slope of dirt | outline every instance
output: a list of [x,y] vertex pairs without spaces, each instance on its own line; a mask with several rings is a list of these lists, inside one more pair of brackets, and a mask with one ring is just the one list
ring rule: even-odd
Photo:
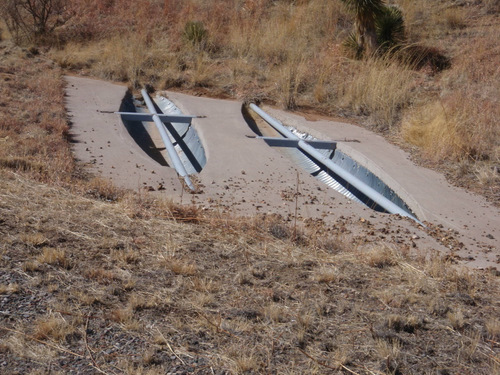
[[0,180],[0,372],[7,374],[48,373],[165,374],[291,373],[422,374],[494,374],[498,369],[499,342],[498,302],[498,276],[456,268],[437,257],[427,260],[382,242],[355,246],[341,236],[307,233],[294,243],[290,239],[290,228],[270,219],[237,220],[199,216],[197,225],[150,217],[146,206],[96,201],[27,180],[11,172],[1,172]]

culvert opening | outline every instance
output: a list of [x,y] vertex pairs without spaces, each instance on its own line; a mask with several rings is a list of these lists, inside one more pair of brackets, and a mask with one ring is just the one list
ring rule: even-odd
[[[191,174],[200,173],[206,164],[206,156],[204,147],[198,134],[191,122],[187,123],[183,122],[163,122],[168,131],[169,135],[177,153],[188,173]],[[170,115],[183,115],[182,111],[171,101],[165,97],[161,96],[157,96],[155,99],[155,103],[163,114]]]
[[286,155],[297,165],[328,186],[352,200],[365,205],[375,211],[387,213],[395,213],[409,217],[420,223],[408,205],[381,179],[368,169],[357,162],[352,158],[337,149],[335,142],[327,142],[319,140],[309,134],[300,131],[290,126],[285,126],[267,114],[252,103],[249,108],[243,108],[243,114],[250,128],[271,147],[279,148],[280,152]]
[[[122,102],[119,113],[126,129],[134,140],[148,156],[163,166],[175,167],[182,177],[200,173],[206,164],[206,157],[205,150],[196,130],[192,124],[192,116],[187,116],[170,100],[162,96],[156,96],[152,102],[159,121],[158,125],[154,124],[152,113],[144,102],[135,99],[131,93],[127,93]],[[168,151],[168,142],[175,155]],[[170,122],[170,118],[175,119]],[[173,160],[174,155],[177,160]]]

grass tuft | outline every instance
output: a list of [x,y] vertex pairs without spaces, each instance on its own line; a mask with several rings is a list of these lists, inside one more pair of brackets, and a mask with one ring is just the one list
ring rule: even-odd
[[71,323],[59,316],[49,316],[41,319],[36,323],[33,336],[39,340],[50,340],[61,341],[66,339],[66,337],[74,333],[77,329]]
[[394,250],[390,248],[385,245],[383,245],[373,249],[366,254],[366,260],[368,264],[372,267],[379,268],[383,268],[393,266],[398,263],[398,257]]
[[67,258],[65,250],[48,247],[44,247],[42,250],[42,254],[37,257],[38,263],[43,264],[55,265],[66,269],[70,269],[71,265],[70,260]]

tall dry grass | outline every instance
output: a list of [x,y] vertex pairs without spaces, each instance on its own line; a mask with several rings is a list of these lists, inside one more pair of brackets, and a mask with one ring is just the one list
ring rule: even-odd
[[403,123],[403,134],[408,141],[419,146],[427,157],[435,161],[446,159],[451,160],[459,160],[463,158],[468,158],[474,160],[490,160],[498,163],[500,159],[500,129],[498,121],[500,114],[499,100],[500,96],[500,71],[498,64],[500,57],[500,49],[497,42],[498,32],[489,32],[484,35],[474,38],[468,49],[455,57],[453,68],[442,75],[439,97],[434,97],[422,106],[416,108],[408,114]]
[[68,127],[64,105],[63,83],[60,76],[61,72],[51,61],[37,56],[37,50],[27,50],[16,48],[6,42],[2,46],[0,54],[0,64],[1,68],[0,95],[7,105],[0,105],[0,166],[31,173],[38,178],[45,181],[63,182],[69,179],[74,170],[74,161],[69,149],[68,140]]
[[[154,27],[148,34],[131,28],[131,33],[120,33],[91,44],[69,43],[62,49],[53,53],[54,58],[64,67],[87,70],[92,74],[104,78],[130,82],[134,86],[147,83],[164,88],[181,87],[189,89],[201,87],[243,99],[258,97],[273,101],[285,109],[294,109],[301,106],[318,106],[324,111],[332,113],[339,109],[347,114],[372,115],[372,122],[384,128],[394,125],[397,121],[402,108],[406,106],[412,91],[414,75],[412,70],[389,59],[364,62],[348,60],[339,46],[349,29],[349,18],[340,1],[325,2],[316,0],[296,2],[254,0],[241,5],[239,2],[229,0],[218,3],[187,1],[182,4],[171,1],[164,11],[176,13],[168,27]],[[187,21],[197,21],[207,30],[206,41],[195,47],[183,39],[182,30]]]
[[351,109],[358,115],[370,115],[374,124],[383,129],[390,128],[398,123],[401,112],[408,106],[412,99],[419,75],[408,66],[402,65],[389,57],[381,59],[376,59],[360,62],[360,67],[354,71],[350,79],[339,82],[340,92],[337,100],[341,108]]
[[[151,11],[151,2],[140,1],[149,12],[147,21],[140,18],[145,12],[138,12],[132,20],[128,11],[124,14],[123,6],[111,5],[99,13],[109,26],[106,31],[88,21],[80,20],[93,35],[94,43],[70,41],[61,50],[54,53],[55,59],[67,68],[86,69],[92,74],[105,78],[131,82],[133,85],[151,83],[161,88],[182,87],[186,88],[209,87],[216,91],[241,98],[264,97],[290,110],[298,106],[316,106],[323,103],[322,110],[332,112],[339,108],[353,114],[373,114],[375,123],[390,126],[396,122],[404,102],[408,100],[411,71],[388,61],[363,63],[347,60],[342,61],[341,66],[331,67],[345,56],[339,45],[352,27],[352,20],[339,0],[327,2],[316,0],[294,2],[284,1],[254,0],[243,3],[237,1],[203,2],[191,0],[186,2],[169,1]],[[200,23],[208,31],[201,47],[195,48],[183,38],[182,32],[186,23],[192,21]],[[120,17],[128,27],[128,31],[116,25],[114,17]],[[162,22],[160,17],[167,17],[168,23]]]

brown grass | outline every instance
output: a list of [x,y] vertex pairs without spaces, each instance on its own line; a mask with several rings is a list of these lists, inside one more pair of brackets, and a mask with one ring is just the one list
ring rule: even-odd
[[19,290],[19,286],[20,285],[11,283],[6,285],[4,284],[0,284],[0,294],[10,294],[17,293]]
[[379,268],[383,268],[393,266],[398,263],[398,256],[396,252],[385,244],[382,244],[370,250],[365,256],[368,264],[373,267]]
[[[133,217],[129,215],[130,201],[103,202],[44,185],[4,171],[0,180],[3,195],[0,210],[4,222],[10,225],[11,246],[3,250],[10,259],[1,269],[17,285],[4,310],[29,314],[29,318],[17,319],[16,331],[25,334],[6,332],[6,356],[16,355],[18,359],[6,362],[11,366],[25,366],[33,361],[46,363],[40,353],[44,345],[52,345],[53,357],[63,358],[67,366],[78,368],[79,359],[72,354],[85,350],[85,325],[88,320],[87,342],[99,367],[107,372],[117,367],[124,373],[138,373],[129,369],[130,353],[137,353],[138,361],[133,368],[167,369],[173,366],[202,373],[213,368],[236,373],[246,371],[262,372],[323,373],[325,369],[346,367],[358,373],[405,371],[411,367],[421,374],[445,367],[458,371],[473,367],[478,374],[491,374],[498,347],[489,345],[498,335],[496,316],[499,287],[497,277],[484,272],[455,269],[440,259],[412,258],[384,243],[375,243],[366,250],[344,243],[341,250],[329,251],[331,245],[311,242],[294,243],[292,238],[276,238],[261,226],[266,224],[256,219],[236,221],[222,229],[219,221],[204,220],[198,223],[178,223],[166,218]],[[49,263],[58,264],[53,255],[62,250],[73,268],[45,267]],[[37,248],[32,241],[19,241],[27,232],[45,234],[44,244]],[[40,261],[39,269],[20,269],[27,258]],[[23,308],[25,301],[36,295],[36,310]],[[128,251],[141,255],[129,262],[119,254]],[[28,343],[29,350],[21,350],[16,340]],[[8,320],[3,320],[0,327],[14,328]],[[18,217],[25,217],[22,226],[15,224]],[[431,362],[426,348],[432,348]]]
[[386,58],[386,60],[380,59],[359,63],[359,68],[355,70],[353,75],[349,81],[341,83],[340,89],[341,93],[337,99],[342,107],[353,110],[356,115],[365,115],[370,114],[375,125],[383,129],[390,128],[398,122],[401,110],[408,106],[413,93],[418,75],[408,67]]
[[[500,73],[498,67],[500,51],[496,42],[498,36],[495,28],[478,23],[467,22],[467,27],[476,30],[470,40],[457,42],[451,69],[443,73],[438,82],[436,97],[432,95],[406,113],[402,123],[402,136],[410,143],[418,147],[422,156],[428,160],[448,168],[449,174],[456,181],[475,186],[498,204],[499,175],[496,169],[500,159],[498,144],[500,132],[497,119],[500,114],[498,102]],[[487,23],[491,20],[487,18],[483,22]]]
[[[204,215],[196,208],[120,191],[103,180],[88,178],[76,167],[69,151],[60,69],[31,52],[2,43],[0,93],[9,106],[0,106],[0,238],[0,311],[0,372],[28,373],[35,367],[47,372],[158,374],[172,371],[201,373],[341,373],[371,374],[388,373],[421,374],[441,372],[485,375],[499,372],[498,317],[500,289],[497,276],[491,272],[459,269],[443,258],[413,255],[403,246],[368,239],[361,225],[359,236],[329,234],[318,226],[308,227],[298,242],[287,223],[275,216],[246,219]],[[470,54],[456,55],[452,69],[441,73],[411,70],[390,60],[359,62],[345,59],[338,44],[349,25],[340,2],[254,0],[241,7],[234,1],[221,1],[215,13],[208,2],[95,1],[89,3],[88,13],[78,13],[79,21],[60,30],[61,49],[52,53],[63,65],[104,77],[127,80],[131,85],[146,83],[240,97],[271,98],[285,106],[312,106],[327,113],[364,114],[369,123],[390,126],[395,133],[403,114],[405,132],[435,121],[452,124],[446,135],[464,141],[467,158],[495,160],[490,148],[498,128],[490,121],[495,102],[495,86],[486,79],[495,75],[496,48],[487,27],[481,26]],[[461,27],[435,27],[425,20],[437,10],[424,1],[401,1],[410,21],[409,32],[426,38],[456,37]],[[190,46],[181,38],[184,22],[197,17],[209,31],[205,44]],[[457,159],[456,147],[445,148],[439,159]],[[476,122],[477,129],[465,127],[453,115]],[[130,34],[141,20],[149,33]],[[482,69],[474,69],[471,54],[481,58]],[[435,108],[426,91],[443,99]],[[418,121],[421,108],[430,119]],[[103,58],[116,53],[116,61]],[[105,52],[96,54],[96,45]]]
[[66,256],[66,252],[62,249],[57,249],[49,247],[43,247],[42,252],[37,258],[38,263],[42,264],[46,264],[59,266],[63,268],[70,268],[71,265],[69,260]]

